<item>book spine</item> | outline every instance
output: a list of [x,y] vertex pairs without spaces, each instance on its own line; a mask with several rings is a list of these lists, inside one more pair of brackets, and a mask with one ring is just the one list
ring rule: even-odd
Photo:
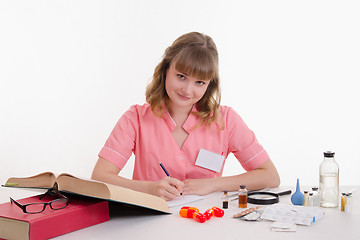
[[101,201],[90,206],[77,208],[78,209],[72,209],[72,211],[64,211],[64,213],[60,215],[49,216],[48,218],[44,218],[35,222],[30,223],[29,236],[29,240],[36,240],[47,239],[51,238],[71,232],[84,228],[110,220],[109,219],[109,214],[108,201]]

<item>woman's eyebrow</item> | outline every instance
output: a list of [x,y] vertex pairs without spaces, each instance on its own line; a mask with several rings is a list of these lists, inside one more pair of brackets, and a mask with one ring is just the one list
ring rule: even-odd
[[181,74],[187,77],[189,76],[189,75],[180,71],[176,70],[178,73],[179,74]]

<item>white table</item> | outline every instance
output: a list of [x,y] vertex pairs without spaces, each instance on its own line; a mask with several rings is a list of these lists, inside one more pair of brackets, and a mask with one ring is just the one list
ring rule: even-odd
[[[287,239],[325,239],[329,240],[336,239],[343,240],[360,239],[360,195],[354,195],[352,205],[352,213],[341,212],[339,208],[323,208],[325,212],[324,218],[315,222],[310,226],[305,226],[297,225],[297,232],[273,232],[271,229],[272,222],[263,220],[259,222],[248,222],[232,218],[233,215],[243,210],[236,207],[238,202],[234,201],[229,202],[229,209],[226,209],[224,217],[220,218],[213,217],[208,221],[204,223],[199,223],[192,219],[186,219],[179,216],[178,212],[181,206],[171,207],[172,215],[128,215],[116,214],[110,218],[110,221],[64,235],[57,237],[57,239],[157,239],[197,239],[201,240],[214,239]],[[9,201],[10,196],[16,199],[27,197],[44,192],[43,190],[29,190],[0,187],[0,203]],[[201,200],[186,205],[199,208],[201,213],[214,206],[222,207],[222,193],[214,193],[206,196]],[[290,195],[280,197],[280,204],[291,204],[290,199]],[[294,188],[281,187],[271,191],[278,192],[289,189],[294,190]],[[354,187],[349,186],[347,187],[341,187],[341,191],[348,191]],[[248,203],[248,207],[257,206]],[[360,187],[357,186],[358,192],[360,191]]]

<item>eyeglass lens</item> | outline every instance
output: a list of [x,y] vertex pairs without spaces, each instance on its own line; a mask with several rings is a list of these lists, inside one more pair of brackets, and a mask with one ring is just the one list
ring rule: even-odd
[[66,207],[67,205],[67,199],[57,199],[55,200],[54,200],[49,203],[34,203],[32,204],[26,205],[26,212],[31,213],[39,213],[45,210],[46,205],[48,205],[49,204],[50,206],[53,210],[58,210]]
[[68,202],[67,199],[61,198],[62,199],[57,199],[51,202],[50,203],[50,207],[55,210],[61,209],[67,206]]

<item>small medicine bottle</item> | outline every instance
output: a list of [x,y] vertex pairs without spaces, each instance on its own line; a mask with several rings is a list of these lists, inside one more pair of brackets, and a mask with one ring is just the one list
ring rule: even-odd
[[239,208],[247,208],[247,192],[246,185],[240,185],[240,189],[238,195],[238,202],[239,204],[238,203]]
[[352,203],[351,205],[352,199],[352,193],[348,193],[347,192],[346,197],[345,212],[348,213],[352,212],[351,211],[351,207]]
[[313,206],[316,207],[320,207],[320,197],[318,189],[318,187],[312,187],[313,199]]
[[309,192],[309,201],[308,206],[313,207],[314,206],[313,203],[314,199],[313,196],[313,192]]
[[309,195],[308,191],[304,191],[303,200],[303,206],[308,206],[309,204]]
[[228,202],[229,198],[228,193],[227,191],[224,191],[223,204],[223,209],[228,209]]
[[346,193],[342,193],[341,200],[341,211],[345,211],[345,207],[347,203],[347,198]]

